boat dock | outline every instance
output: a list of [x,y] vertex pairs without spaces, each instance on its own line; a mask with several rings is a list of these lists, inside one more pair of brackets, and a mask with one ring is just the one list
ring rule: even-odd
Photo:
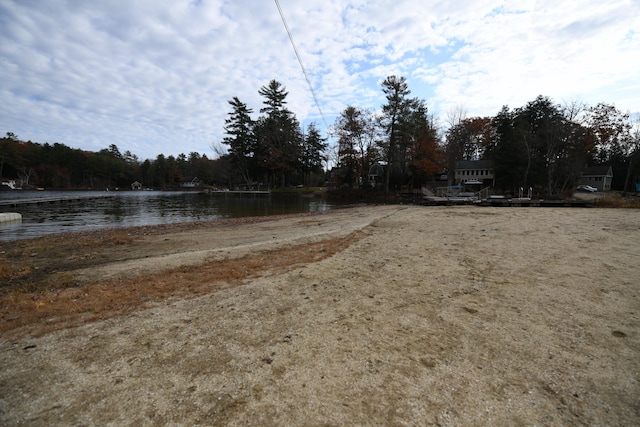
[[84,195],[80,194],[76,196],[45,197],[23,198],[0,200],[0,207],[10,206],[11,207],[15,207],[23,205],[43,204],[60,203],[87,200],[116,197],[112,194],[92,195]]
[[582,200],[541,200],[525,198],[513,198],[511,199],[506,199],[502,200],[498,199],[490,200],[484,200],[479,204],[482,206],[507,207],[589,207],[593,206],[593,203]]
[[593,203],[581,200],[541,200],[525,198],[493,199],[479,199],[455,197],[437,197],[425,197],[416,204],[428,206],[443,206],[466,205],[502,207],[591,207]]
[[271,194],[271,191],[249,190],[214,190],[209,192],[210,194],[219,196],[223,195],[224,196],[267,196]]

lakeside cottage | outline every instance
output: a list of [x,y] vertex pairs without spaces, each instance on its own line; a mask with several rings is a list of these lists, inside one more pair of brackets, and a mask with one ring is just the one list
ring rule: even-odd
[[610,191],[613,177],[612,166],[593,166],[585,169],[582,173],[580,181],[580,185],[588,185],[596,188],[600,191]]
[[179,185],[183,188],[193,188],[198,187],[200,186],[202,182],[199,178],[195,177],[191,177],[186,180]]
[[477,160],[473,161],[469,160],[455,162],[455,183],[459,185],[470,184],[481,184],[484,186],[495,186],[494,163],[492,160]]

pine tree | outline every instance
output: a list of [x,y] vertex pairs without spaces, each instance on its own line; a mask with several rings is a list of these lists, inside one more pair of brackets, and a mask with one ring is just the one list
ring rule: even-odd
[[229,103],[233,109],[229,114],[229,118],[225,120],[225,132],[228,136],[223,139],[223,143],[230,145],[229,153],[233,164],[237,167],[246,184],[252,182],[250,171],[250,167],[255,149],[254,123],[250,116],[253,111],[248,108],[246,104],[242,102],[235,96]]
[[260,112],[265,114],[256,121],[255,131],[256,141],[256,159],[269,183],[275,183],[278,177],[280,181],[280,185],[284,187],[289,176],[299,170],[302,145],[302,136],[299,123],[294,114],[286,108],[286,97],[288,93],[278,81],[272,80],[268,85],[261,88],[258,93],[265,98],[264,105]]
[[405,78],[392,75],[386,78],[382,84],[382,89],[388,102],[382,106],[382,111],[383,115],[381,123],[386,135],[386,139],[382,147],[387,164],[387,170],[385,176],[385,192],[388,192],[391,175],[397,172],[397,168],[401,165],[400,153],[402,144],[402,128],[401,123],[405,116],[409,102],[408,96],[410,92]]

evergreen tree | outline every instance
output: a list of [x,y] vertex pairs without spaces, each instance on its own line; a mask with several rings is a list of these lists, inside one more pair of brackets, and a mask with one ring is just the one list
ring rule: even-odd
[[288,93],[279,81],[273,80],[268,85],[261,88],[258,93],[265,98],[264,107],[259,111],[264,114],[256,122],[254,128],[256,140],[256,148],[255,153],[258,166],[265,174],[270,185],[276,182],[278,178],[282,187],[286,185],[288,178],[300,169],[299,160],[301,156],[302,142],[302,136],[299,123],[294,114],[286,108],[286,97]]
[[361,141],[366,138],[366,124],[363,111],[353,106],[348,106],[341,112],[340,116],[336,119],[335,128],[338,139],[338,166],[342,171],[342,179],[343,183],[353,186],[359,186],[359,182],[363,177],[363,171],[364,153],[358,148],[362,145]]
[[486,152],[487,158],[494,161],[494,170],[496,185],[503,190],[515,192],[511,194],[517,194],[516,189],[524,185],[524,178],[528,156],[526,150],[526,145],[522,143],[522,138],[518,137],[515,124],[515,114],[507,106],[503,106],[496,116],[493,117],[492,122],[494,130],[490,144]]
[[223,143],[230,145],[229,153],[233,164],[237,167],[245,182],[249,183],[253,181],[251,175],[250,170],[256,143],[254,132],[254,123],[250,116],[253,111],[248,108],[246,104],[242,102],[235,96],[229,103],[232,107],[233,111],[229,113],[229,118],[225,120],[225,132],[228,136],[223,139]]
[[319,131],[314,123],[311,123],[308,128],[303,140],[302,156],[300,160],[305,186],[310,186],[310,178],[312,173],[322,171],[322,163],[327,159],[324,153],[328,146],[326,142],[326,138],[322,138]]
[[387,138],[382,143],[382,148],[387,165],[385,177],[385,192],[388,192],[391,175],[399,173],[402,166],[403,159],[402,156],[405,146],[403,143],[402,121],[405,117],[410,100],[407,97],[410,93],[405,77],[398,77],[391,75],[386,78],[382,84],[382,89],[385,95],[387,102],[382,107],[382,114],[381,125]]

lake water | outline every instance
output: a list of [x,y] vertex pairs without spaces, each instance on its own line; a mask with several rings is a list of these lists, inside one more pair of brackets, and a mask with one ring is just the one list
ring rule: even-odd
[[[294,194],[272,193],[268,195],[251,196],[243,195],[216,195],[194,192],[129,191],[108,193],[110,197],[51,203],[21,205],[14,207],[0,205],[0,212],[19,212],[22,216],[22,222],[12,223],[0,223],[0,240],[7,241],[16,240],[69,231],[76,231],[106,228],[150,225],[240,217],[326,211],[333,207],[323,199],[304,197]],[[0,200],[15,198],[34,198],[80,196],[105,196],[105,192],[5,191],[1,191]]]

